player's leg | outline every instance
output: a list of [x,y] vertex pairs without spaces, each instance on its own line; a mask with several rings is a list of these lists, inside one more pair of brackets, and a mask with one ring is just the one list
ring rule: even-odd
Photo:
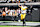
[[14,22],[16,19],[16,15],[14,18]]
[[21,14],[21,20],[23,20],[23,14]]
[[26,14],[23,14],[23,19],[25,19]]
[[5,16],[3,16],[3,20],[5,21]]
[[23,20],[23,26],[25,23],[25,18],[26,14],[21,14],[21,20]]
[[25,18],[26,14],[23,14],[23,24],[25,24]]

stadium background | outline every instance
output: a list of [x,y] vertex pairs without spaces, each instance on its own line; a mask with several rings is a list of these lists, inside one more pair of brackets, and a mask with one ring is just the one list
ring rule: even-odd
[[[30,15],[28,14],[26,18],[26,21],[30,21],[30,22],[39,22],[40,21],[40,5],[33,5],[34,10],[32,10],[32,13]],[[18,8],[18,6],[2,6],[1,4],[0,8],[5,8],[5,7],[9,7],[10,8],[14,7],[15,8],[15,7]],[[8,16],[6,17],[8,20],[10,19],[11,20],[11,17],[10,16],[8,17]],[[23,26],[10,26],[10,27],[23,27]],[[30,10],[30,5],[27,5],[29,9],[28,9],[28,12]],[[39,0],[37,1],[37,0],[34,0],[34,2],[38,2],[38,3],[40,2]],[[2,16],[0,16],[1,17],[0,20],[2,20],[3,19]],[[5,27],[5,26],[2,26],[0,25],[0,27]],[[24,27],[30,27],[30,26],[24,26]],[[8,0],[5,2],[4,3],[7,3]],[[6,26],[6,27],[9,27],[9,26]],[[17,20],[20,18],[16,19]],[[9,4],[10,2],[8,2]],[[37,9],[36,11],[35,9]],[[3,21],[6,22],[6,21]],[[36,14],[36,13],[38,13]],[[34,20],[34,19],[36,19]],[[31,26],[31,27],[33,27]],[[3,3],[3,2],[2,2]],[[11,2],[12,3],[12,2]],[[29,2],[28,2],[29,3]],[[31,15],[32,14],[32,15]],[[10,18],[9,17],[10,17]],[[9,19],[8,19],[9,18]],[[1,21],[0,21],[1,22]],[[40,26],[39,27],[40,27]]]

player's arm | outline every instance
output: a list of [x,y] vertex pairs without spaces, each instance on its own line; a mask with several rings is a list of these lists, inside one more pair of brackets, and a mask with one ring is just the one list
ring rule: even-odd
[[26,9],[28,9],[27,7]]
[[21,7],[19,4],[17,5],[20,7]]
[[21,6],[19,4],[18,6],[21,8]]
[[28,7],[24,8],[27,9],[28,9]]

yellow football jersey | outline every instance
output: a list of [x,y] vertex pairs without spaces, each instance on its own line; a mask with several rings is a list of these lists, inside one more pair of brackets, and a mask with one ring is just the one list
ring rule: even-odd
[[21,6],[21,13],[26,13],[27,6],[26,8],[26,6]]

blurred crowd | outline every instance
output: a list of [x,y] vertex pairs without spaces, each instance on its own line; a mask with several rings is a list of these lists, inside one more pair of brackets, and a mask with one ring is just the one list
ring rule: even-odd
[[40,0],[0,0],[1,3],[23,3],[34,2],[40,2]]
[[[2,16],[2,14],[4,15],[5,14],[5,16],[17,16],[17,17],[20,16],[21,13],[20,8],[17,9],[8,9],[6,6],[5,9],[2,8],[2,9],[0,9],[0,16]],[[5,13],[6,13],[6,14]]]
[[12,16],[16,16],[20,15],[20,8],[16,9],[17,10],[13,9],[9,9],[5,11],[6,13],[6,15]]
[[[17,6],[13,7],[9,6],[11,7],[4,7],[0,8],[0,17],[3,12],[6,13],[6,16],[21,16],[21,9]],[[29,14],[33,13],[32,12],[32,6],[26,6],[28,7],[27,12]]]
[[2,14],[2,10],[0,8],[0,16]]

